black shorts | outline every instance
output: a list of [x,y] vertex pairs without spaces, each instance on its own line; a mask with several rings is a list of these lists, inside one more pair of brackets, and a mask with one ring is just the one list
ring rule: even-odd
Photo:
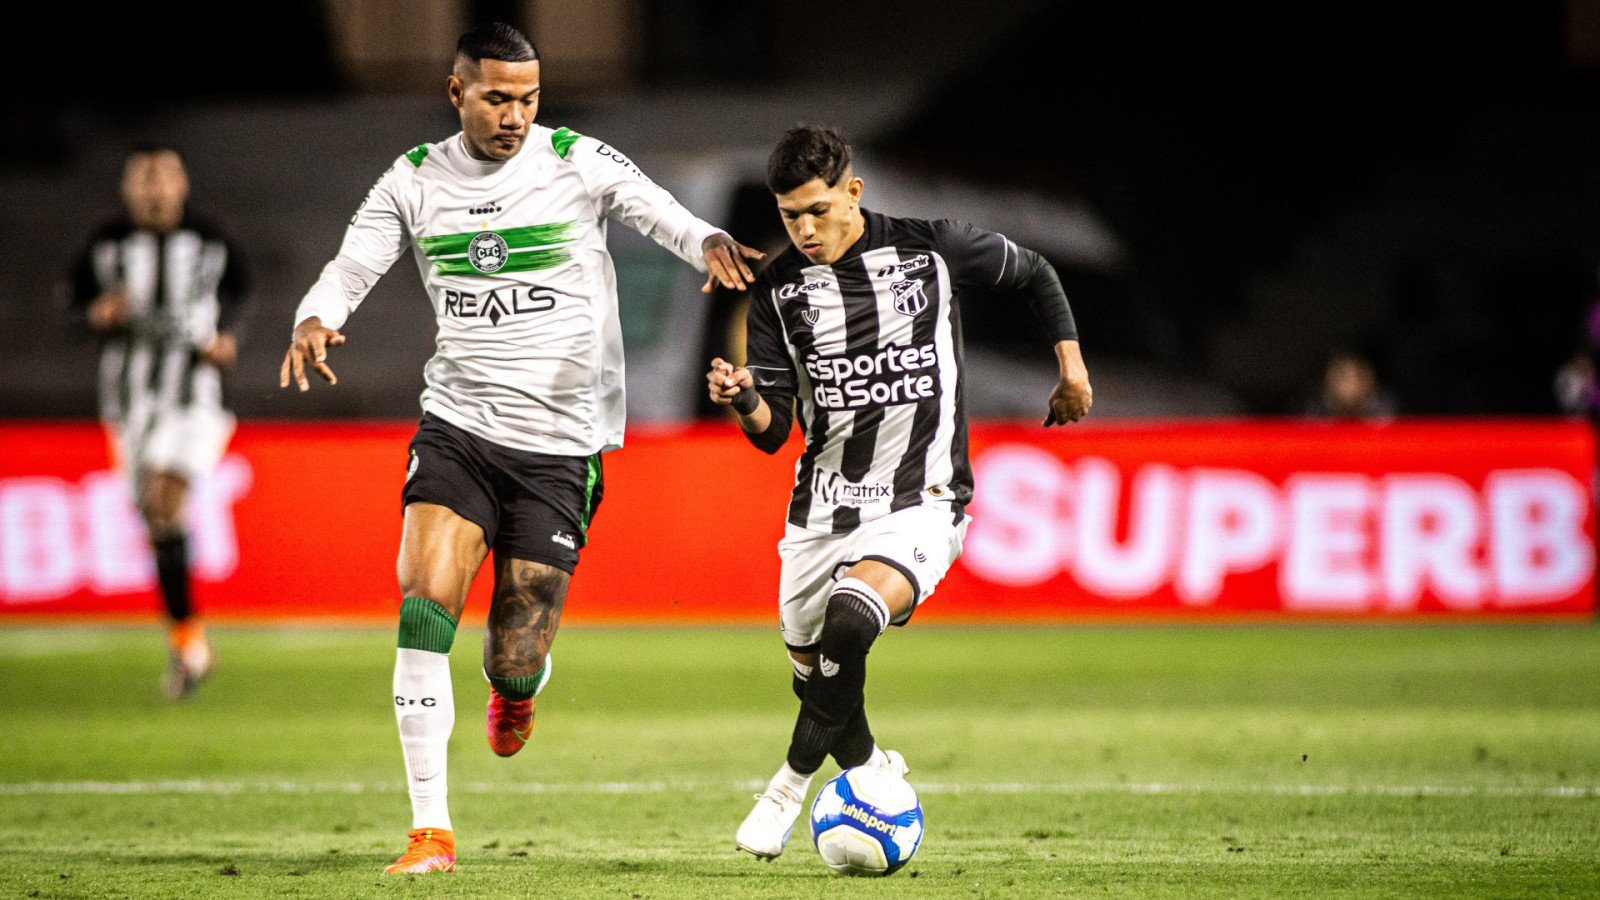
[[407,477],[402,492],[402,506],[421,501],[443,506],[483,528],[485,541],[498,558],[512,558],[548,564],[571,574],[586,540],[587,529],[602,499],[603,487],[600,454],[580,457],[551,455],[509,448],[481,438],[429,414],[424,414],[410,446]]

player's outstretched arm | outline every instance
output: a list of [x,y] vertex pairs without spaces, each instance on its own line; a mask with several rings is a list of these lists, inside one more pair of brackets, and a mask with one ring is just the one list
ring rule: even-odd
[[308,391],[310,385],[306,373],[307,365],[331,385],[337,384],[337,376],[326,363],[327,349],[345,344],[345,337],[337,330],[323,326],[320,317],[312,316],[297,324],[280,371],[280,388],[288,388],[292,379],[302,393]]
[[720,232],[706,237],[702,245],[703,258],[707,267],[708,277],[701,290],[708,295],[719,282],[726,289],[746,290],[754,280],[754,276],[745,259],[758,260],[765,258],[765,253],[738,243],[726,233]]
[[1055,351],[1060,369],[1060,380],[1052,392],[1049,401],[1049,410],[1043,423],[1044,427],[1078,421],[1089,412],[1093,402],[1093,393],[1078,341],[1074,340],[1062,340],[1055,345]]

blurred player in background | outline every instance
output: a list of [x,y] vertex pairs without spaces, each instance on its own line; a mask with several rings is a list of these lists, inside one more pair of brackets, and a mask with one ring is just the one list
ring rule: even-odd
[[907,772],[903,756],[877,747],[864,710],[866,659],[873,642],[890,624],[903,624],[933,591],[961,550],[973,485],[968,459],[958,298],[971,289],[996,289],[1024,296],[1055,350],[1061,378],[1049,397],[1044,426],[1076,421],[1089,411],[1092,393],[1067,300],[1055,272],[1043,258],[999,235],[959,222],[891,218],[862,209],[863,182],[852,173],[850,146],[833,129],[805,126],[789,131],[769,157],[767,179],[793,246],[774,259],[753,286],[747,328],[747,367],[713,359],[706,379],[713,402],[733,407],[746,437],[768,454],[784,445],[797,414],[806,438],[781,543],[780,624],[793,664],[793,689],[802,702],[786,758],[736,833],[736,847],[768,860],[782,853],[812,778],[830,753],[842,768],[873,764]]
[[221,372],[234,364],[248,287],[247,272],[234,245],[213,225],[186,211],[189,182],[180,154],[165,146],[139,147],[126,159],[121,190],[128,212],[98,229],[72,270],[68,307],[74,323],[101,336],[99,406],[118,466],[129,476],[136,505],[147,527],[154,552],[159,589],[171,622],[169,668],[164,679],[164,690],[174,698],[188,697],[214,665],[215,656],[193,604],[183,509],[190,485],[208,475],[219,461],[234,430],[234,416],[223,406]]
[[604,238],[607,217],[622,221],[703,270],[712,282],[742,289],[751,275],[741,257],[762,257],[691,214],[613,147],[563,128],[552,130],[534,124],[540,93],[540,64],[532,43],[513,27],[496,22],[462,35],[447,92],[460,117],[461,133],[407,152],[379,179],[349,225],[340,251],[303,299],[279,384],[308,390],[307,369],[336,384],[325,353],[346,341],[338,329],[400,254],[411,248],[437,317],[437,352],[426,366],[422,421],[410,446],[398,571],[401,595],[394,697],[413,811],[408,849],[386,872],[413,873],[454,870],[456,844],[447,805],[446,751],[455,718],[448,658],[472,579],[490,550],[494,556],[494,588],[484,649],[484,670],[490,684],[486,727],[493,752],[508,757],[522,748],[533,728],[534,699],[551,675],[550,651],[569,582],[603,489],[600,453],[622,446],[624,419],[624,373],[615,276]]
[[1339,350],[1330,355],[1317,391],[1306,406],[1306,416],[1313,418],[1331,420],[1358,420],[1379,423],[1395,419],[1397,407],[1393,397],[1380,385],[1374,366],[1365,356],[1350,350]]

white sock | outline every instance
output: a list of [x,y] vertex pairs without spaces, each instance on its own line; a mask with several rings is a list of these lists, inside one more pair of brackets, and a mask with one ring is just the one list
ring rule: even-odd
[[813,776],[809,774],[801,774],[792,769],[786,761],[769,782],[768,790],[781,786],[790,788],[800,799],[804,800]]
[[446,766],[448,743],[453,727],[455,715],[448,654],[400,647],[397,652],[393,683],[395,710],[407,772],[408,787],[413,813],[413,829],[426,828],[453,830],[448,811]]

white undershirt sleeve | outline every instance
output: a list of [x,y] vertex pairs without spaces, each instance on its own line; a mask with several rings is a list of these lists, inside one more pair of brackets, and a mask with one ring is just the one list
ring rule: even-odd
[[652,181],[629,159],[611,146],[589,137],[581,137],[567,153],[604,215],[618,220],[653,240],[702,272],[706,271],[702,250],[705,238],[724,231],[694,216],[664,189]]

